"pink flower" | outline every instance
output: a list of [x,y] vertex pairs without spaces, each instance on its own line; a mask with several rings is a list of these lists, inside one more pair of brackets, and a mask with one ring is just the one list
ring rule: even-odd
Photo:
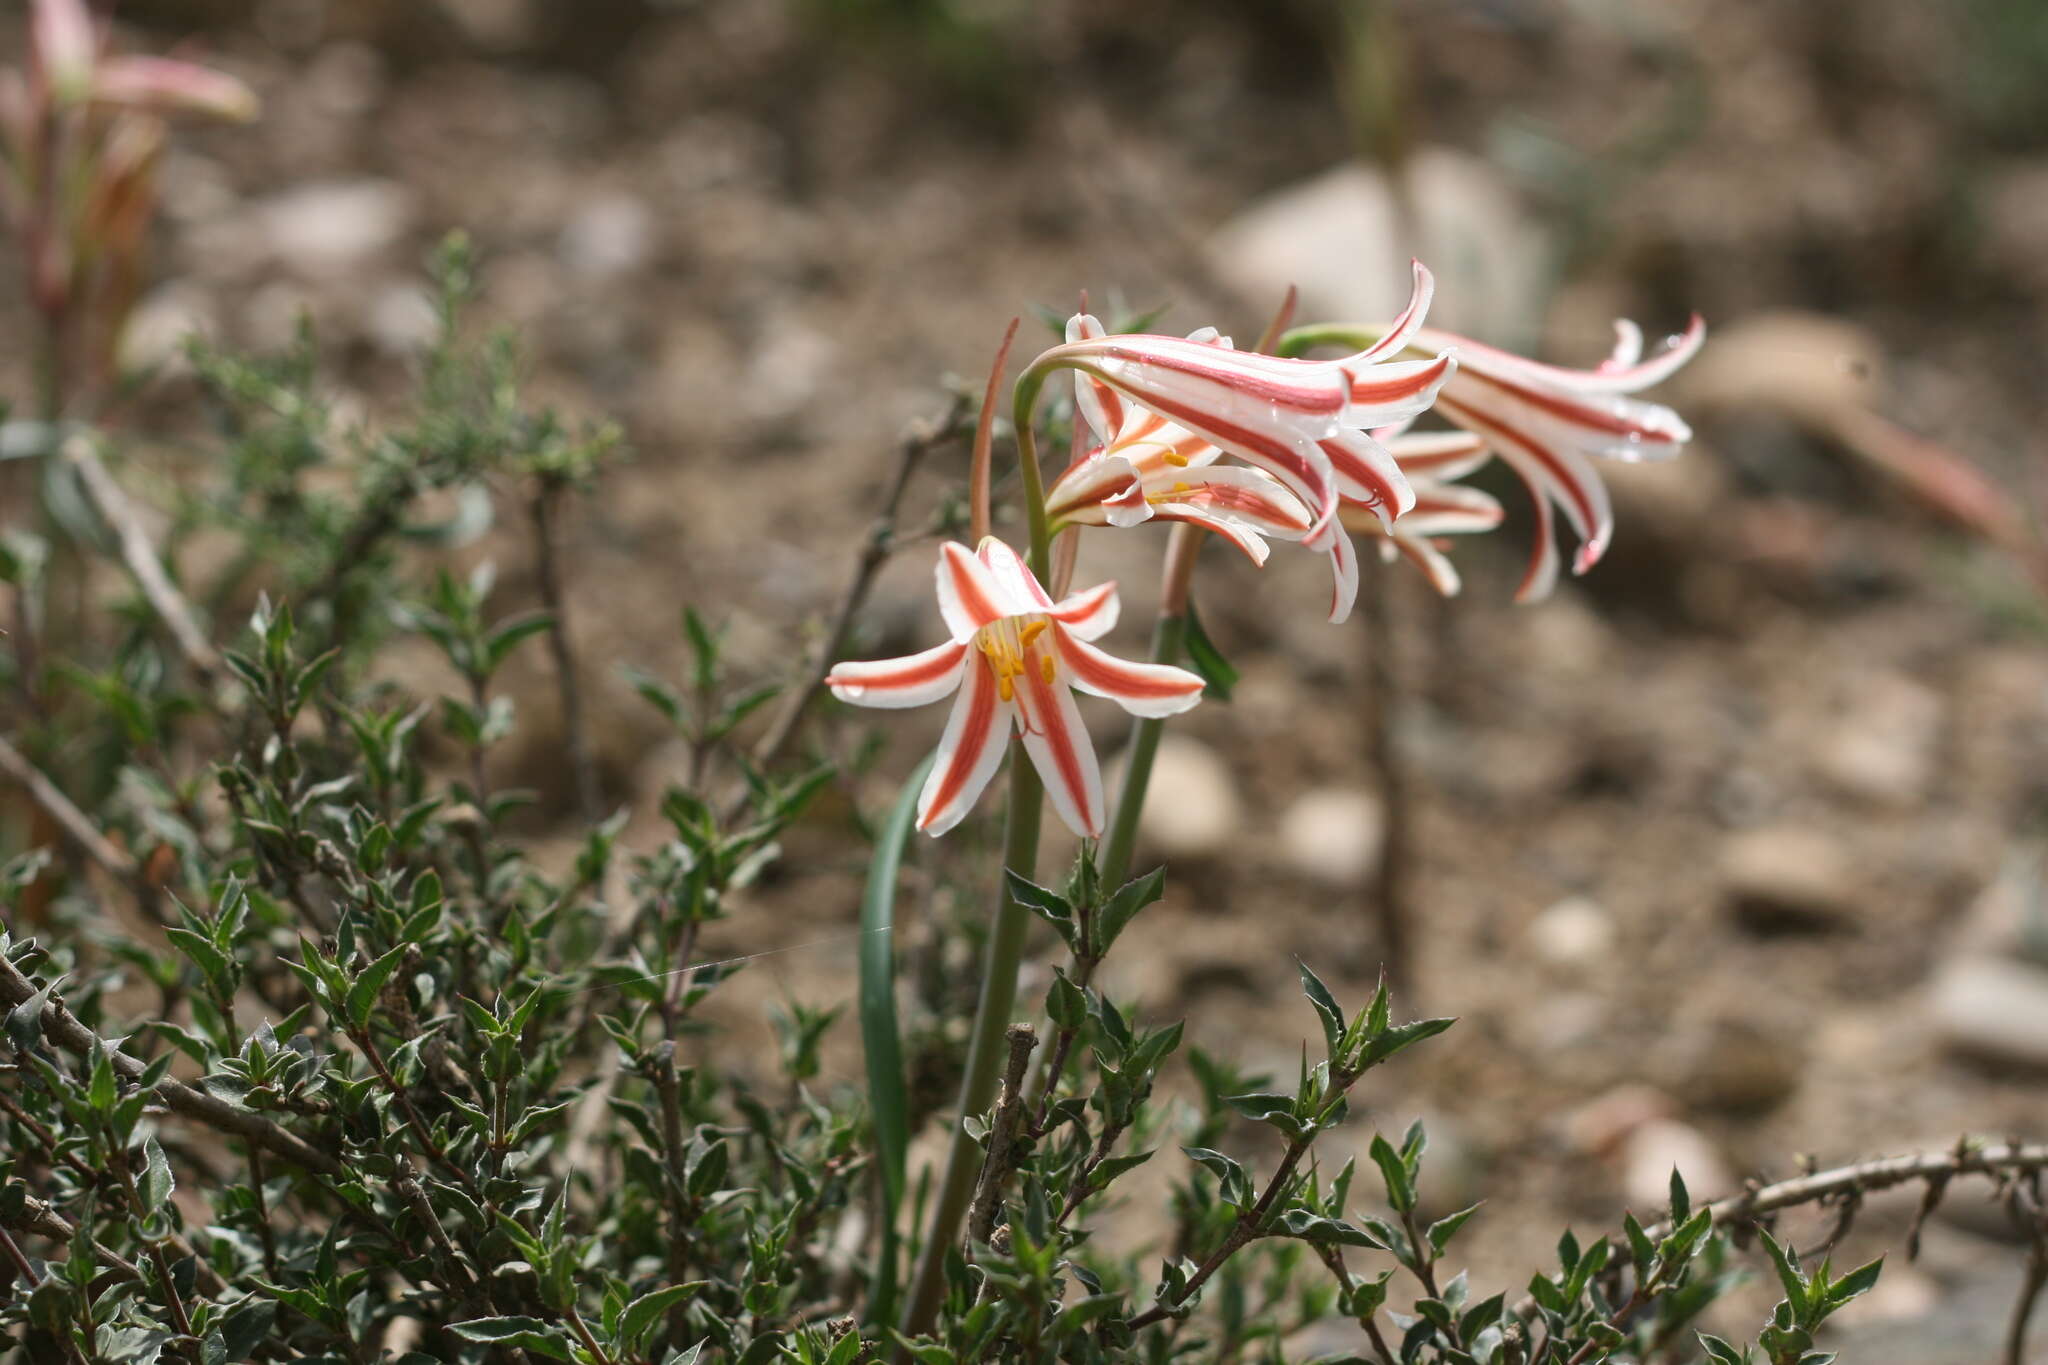
[[[1070,467],[1049,495],[1049,513],[1069,524],[1133,525],[1156,515],[1196,522],[1225,535],[1256,559],[1263,557],[1263,536],[1284,536],[1331,557],[1334,582],[1331,620],[1344,620],[1358,588],[1355,553],[1337,515],[1346,493],[1394,518],[1407,508],[1412,495],[1397,465],[1366,431],[1402,422],[1427,409],[1455,366],[1448,353],[1423,361],[1386,363],[1411,343],[1427,309],[1434,284],[1418,262],[1411,304],[1381,341],[1349,357],[1315,362],[1238,351],[1208,328],[1187,338],[1105,333],[1099,321],[1084,312],[1069,321],[1067,342],[1040,355],[1031,368],[1075,368],[1079,411],[1101,447]],[[1241,471],[1210,468],[1221,455],[1230,455],[1269,477],[1240,479]],[[1275,483],[1300,505],[1307,523],[1276,497]]]
[[1583,573],[1602,557],[1613,534],[1613,514],[1607,491],[1590,457],[1599,456],[1630,461],[1673,457],[1692,436],[1687,425],[1672,409],[1626,396],[1662,381],[1693,357],[1704,339],[1704,323],[1695,315],[1685,333],[1670,339],[1658,355],[1643,361],[1641,330],[1625,320],[1616,324],[1618,343],[1611,357],[1591,372],[1543,365],[1454,335],[1417,330],[1411,344],[1424,349],[1456,346],[1460,369],[1437,396],[1436,411],[1509,464],[1529,487],[1537,514],[1536,542],[1516,599],[1531,602],[1549,594],[1559,568],[1553,530],[1553,505],[1561,510],[1580,540],[1573,573]]
[[1087,644],[1114,626],[1120,606],[1112,583],[1053,601],[1021,558],[1008,545],[989,537],[975,553],[956,543],[942,545],[935,576],[940,609],[952,635],[947,643],[908,657],[838,664],[825,680],[836,697],[851,704],[888,708],[918,706],[958,693],[931,771],[920,796],[917,826],[936,837],[962,820],[999,767],[1013,724],[1060,818],[1081,837],[1099,837],[1106,817],[1098,762],[1071,691],[1109,698],[1134,715],[1160,717],[1187,710],[1198,701],[1205,683],[1195,674],[1170,666],[1124,661]]
[[1415,498],[1411,509],[1390,523],[1347,499],[1342,514],[1347,529],[1382,536],[1381,550],[1384,561],[1403,555],[1422,570],[1439,593],[1450,597],[1460,592],[1461,578],[1443,551],[1440,536],[1481,533],[1497,528],[1505,517],[1501,505],[1489,493],[1453,482],[1483,465],[1492,456],[1484,438],[1465,432],[1407,433],[1384,431],[1375,434],[1410,481]]

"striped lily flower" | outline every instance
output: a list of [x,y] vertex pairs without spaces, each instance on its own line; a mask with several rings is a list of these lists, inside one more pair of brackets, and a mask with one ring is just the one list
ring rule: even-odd
[[1500,525],[1505,515],[1499,502],[1486,492],[1453,482],[1485,464],[1492,456],[1484,438],[1463,431],[1420,433],[1383,431],[1375,434],[1408,479],[1414,493],[1414,505],[1397,520],[1386,521],[1365,504],[1347,498],[1341,515],[1348,530],[1382,536],[1381,557],[1388,562],[1401,555],[1420,568],[1436,590],[1446,597],[1459,593],[1462,581],[1439,540],[1443,536],[1489,532]]
[[[1117,484],[1122,468],[1109,462],[1119,446],[1158,441],[1157,461],[1170,468],[1207,468],[1217,455],[1196,459],[1203,444],[1269,475],[1307,511],[1307,524],[1298,537],[1307,548],[1331,556],[1334,581],[1331,621],[1347,617],[1358,587],[1355,554],[1340,521],[1341,479],[1370,494],[1391,518],[1406,510],[1412,496],[1398,468],[1366,431],[1408,420],[1428,408],[1456,366],[1448,352],[1414,362],[1390,360],[1415,342],[1434,286],[1427,270],[1417,263],[1412,301],[1384,338],[1352,356],[1314,362],[1238,351],[1210,329],[1185,338],[1136,334],[1106,334],[1098,320],[1084,312],[1069,322],[1067,342],[1040,355],[1031,368],[1075,368],[1080,411],[1106,449],[1101,468],[1069,470],[1076,482],[1060,494],[1069,524],[1084,524],[1079,509],[1100,508],[1101,524],[1133,524],[1159,514],[1156,494],[1231,487],[1238,492],[1205,494],[1211,506],[1193,503],[1195,512],[1228,510],[1236,517],[1223,532],[1253,556],[1243,532],[1280,536],[1288,518],[1256,519],[1272,508],[1263,485],[1156,475],[1148,486],[1135,462],[1130,480]],[[1243,506],[1243,492],[1259,493],[1260,514]],[[1136,506],[1139,495],[1156,510],[1142,515]],[[1177,511],[1178,520],[1197,520],[1189,511]]]
[[939,606],[952,638],[934,649],[896,659],[839,663],[825,680],[836,697],[852,704],[888,708],[918,706],[958,693],[931,771],[920,796],[917,826],[935,837],[959,823],[994,775],[1014,726],[1061,820],[1083,838],[1101,835],[1106,813],[1099,764],[1071,692],[1077,690],[1113,700],[1133,715],[1159,717],[1185,711],[1198,702],[1205,683],[1195,674],[1175,667],[1124,661],[1087,644],[1113,627],[1120,609],[1113,582],[1053,602],[1021,557],[1006,544],[988,537],[975,552],[955,542],[942,545],[936,572]]
[[[1047,490],[1047,514],[1053,532],[1072,526],[1132,527],[1152,519],[1189,522],[1214,531],[1261,566],[1268,556],[1267,536],[1300,541],[1308,532],[1314,519],[1298,497],[1260,468],[1217,464],[1223,453],[1213,442],[1144,407],[1123,401],[1115,390],[1084,372],[1075,376],[1077,416],[1091,441],[1076,431],[1083,452]],[[1104,335],[1095,318],[1079,313],[1067,323],[1069,341]],[[1196,343],[1229,346],[1210,328],[1189,336]]]
[[1437,397],[1436,411],[1510,465],[1531,491],[1537,516],[1536,543],[1515,600],[1538,601],[1553,589],[1558,570],[1553,507],[1561,510],[1581,542],[1572,569],[1582,574],[1604,555],[1614,530],[1610,497],[1590,457],[1597,456],[1632,461],[1673,457],[1691,438],[1690,428],[1672,409],[1628,396],[1668,378],[1695,354],[1704,339],[1704,322],[1695,315],[1685,333],[1670,339],[1657,355],[1644,360],[1641,331],[1631,322],[1616,322],[1617,347],[1608,360],[1589,372],[1544,365],[1455,336],[1424,330],[1414,332],[1411,344],[1425,350],[1456,346],[1460,362],[1458,372]]

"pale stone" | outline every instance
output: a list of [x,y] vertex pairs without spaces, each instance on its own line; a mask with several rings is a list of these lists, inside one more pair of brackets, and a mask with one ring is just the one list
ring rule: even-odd
[[286,266],[304,275],[321,276],[347,273],[394,247],[411,226],[416,211],[412,191],[391,181],[364,179],[315,183],[287,190],[262,202],[256,210],[269,251]]
[[1722,848],[1721,870],[1724,889],[1738,918],[1759,932],[1810,932],[1840,927],[1852,909],[1854,879],[1848,853],[1838,841],[1817,831],[1793,826],[1770,826],[1733,835]]
[[1217,273],[1252,300],[1278,300],[1291,284],[1300,290],[1300,317],[1388,321],[1399,313],[1408,299],[1411,257],[1425,257],[1437,274],[1438,290],[1429,318],[1432,324],[1514,346],[1532,340],[1547,278],[1542,234],[1491,164],[1462,151],[1430,146],[1408,158],[1399,194],[1380,169],[1347,164],[1268,195],[1225,224],[1209,243],[1208,255]]
[[1362,888],[1379,863],[1384,839],[1384,820],[1379,801],[1367,791],[1347,788],[1325,788],[1306,791],[1289,805],[1280,820],[1280,851],[1288,866],[1298,874],[1336,889]]
[[1613,949],[1617,938],[1617,929],[1611,914],[1595,901],[1584,897],[1570,897],[1555,903],[1532,919],[1526,931],[1529,946],[1537,957],[1554,965],[1568,967],[1592,965],[1604,960]]
[[1997,957],[1969,955],[1952,960],[1939,971],[1930,988],[1929,1007],[1936,1033],[1952,1048],[1980,1059],[2035,1069],[2048,1069],[2048,970],[2026,963]]
[[1235,776],[1220,757],[1202,741],[1169,733],[1160,740],[1140,817],[1140,839],[1152,850],[1167,859],[1213,857],[1225,855],[1242,834],[1243,813]]

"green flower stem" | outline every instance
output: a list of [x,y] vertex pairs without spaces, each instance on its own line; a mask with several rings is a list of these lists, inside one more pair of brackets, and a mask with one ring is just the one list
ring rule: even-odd
[[[1015,1003],[1017,979],[1031,913],[1009,897],[999,880],[995,917],[986,952],[983,979],[962,1083],[956,1125],[904,1313],[902,1331],[914,1337],[931,1327],[942,1299],[946,1254],[955,1245],[982,1163],[979,1146],[966,1130],[966,1119],[987,1109],[993,1102],[998,1069],[1007,1052],[1005,1037]],[[1030,414],[1048,371],[1027,370],[1019,379],[1013,398],[1013,416],[1029,539],[1028,558],[1032,572],[1044,581],[1050,574],[1050,531]],[[1011,743],[1009,787],[1004,867],[1027,879],[1035,877],[1043,803],[1043,784],[1019,742]]]
[[[1134,718],[1127,748],[1128,760],[1118,803],[1097,865],[1102,885],[1110,890],[1122,885],[1129,877],[1138,825],[1164,723],[1164,718]],[[1161,664],[1177,664],[1185,636],[1186,614],[1161,614],[1156,624],[1150,661]]]
[[[955,1243],[982,1163],[979,1145],[967,1132],[964,1119],[984,1111],[993,1103],[998,1068],[1007,1051],[1005,1036],[1015,1002],[1018,971],[1031,914],[999,888],[994,926],[986,948],[982,989],[975,1017],[958,1108],[959,1115],[903,1319],[903,1332],[912,1337],[930,1328],[942,1298],[945,1258]],[[1012,743],[1005,866],[1028,879],[1034,875],[1042,812],[1042,784],[1020,745]]]
[[1387,333],[1384,326],[1365,324],[1343,324],[1332,323],[1309,325],[1292,329],[1283,334],[1273,351],[1278,357],[1297,358],[1307,351],[1320,346],[1340,346],[1353,351],[1364,349],[1376,342]]

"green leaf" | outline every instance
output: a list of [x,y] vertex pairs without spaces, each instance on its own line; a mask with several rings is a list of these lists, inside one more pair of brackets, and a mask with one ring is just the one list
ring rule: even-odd
[[1679,1169],[1674,1165],[1670,1177],[1670,1218],[1672,1225],[1676,1227],[1684,1225],[1691,1215],[1691,1205],[1689,1193]]
[[1342,1011],[1333,995],[1313,970],[1301,959],[1297,958],[1297,966],[1305,993],[1320,1018],[1332,1061],[1337,1062],[1341,1039],[1345,1030],[1345,1021]]
[[1038,916],[1056,929],[1071,947],[1077,946],[1073,943],[1074,920],[1072,907],[1064,897],[1023,877],[1007,867],[1002,871],[1005,888],[1010,899]]
[[1382,1135],[1376,1133],[1369,1148],[1370,1156],[1380,1170],[1387,1190],[1389,1205],[1397,1212],[1405,1214],[1413,1210],[1416,1199],[1414,1184],[1399,1152],[1388,1143]]
[[1714,1365],[1749,1365],[1750,1353],[1747,1349],[1738,1350],[1735,1346],[1720,1337],[1704,1333],[1697,1333],[1702,1348]]
[[175,1180],[164,1152],[154,1136],[144,1142],[144,1168],[138,1183],[138,1192],[146,1215],[165,1211],[175,1187]]
[[1799,1269],[1796,1255],[1780,1245],[1768,1230],[1758,1227],[1758,1235],[1767,1252],[1784,1290],[1786,1300],[1796,1306],[1804,1304],[1807,1284]]
[[560,1360],[574,1359],[566,1334],[535,1318],[517,1316],[478,1319],[452,1324],[449,1329],[465,1340],[525,1350]]
[[1182,648],[1189,667],[1206,682],[1206,698],[1226,703],[1231,700],[1232,690],[1239,679],[1238,671],[1227,661],[1205,632],[1194,603],[1190,601],[1184,618]]
[[1054,1025],[1063,1030],[1078,1030],[1085,1024],[1087,1017],[1087,993],[1067,976],[1063,968],[1056,967],[1054,980],[1048,992],[1047,1012]]
[[500,624],[487,638],[485,652],[488,671],[495,671],[515,647],[524,640],[549,628],[553,623],[552,615],[545,612],[537,612],[513,618]]
[[904,1193],[909,1132],[909,1103],[895,998],[894,907],[903,852],[913,830],[920,792],[936,756],[928,757],[907,779],[877,840],[861,905],[858,997],[868,1093],[884,1194],[879,1257],[870,1297],[870,1319],[885,1322],[893,1319],[897,1276],[897,1213]]
[[1121,933],[1141,910],[1159,900],[1163,894],[1165,869],[1160,867],[1130,881],[1116,891],[1102,908],[1095,922],[1095,943],[1089,947],[1092,955],[1098,958],[1106,954]]
[[58,978],[51,981],[9,1012],[6,1023],[6,1034],[16,1050],[25,1053],[34,1049],[41,1035],[41,1018],[48,1002],[63,978]]
[[1436,1253],[1442,1255],[1449,1243],[1464,1223],[1482,1206],[1483,1200],[1431,1224],[1426,1231],[1426,1237]]
[[1881,1257],[1852,1271],[1830,1284],[1827,1297],[1831,1308],[1838,1308],[1873,1288],[1878,1280],[1884,1263]]
[[229,1310],[220,1323],[220,1330],[228,1362],[246,1361],[271,1330],[278,1312],[278,1304],[272,1300],[252,1296]]
[[1249,1207],[1253,1201],[1249,1179],[1241,1164],[1224,1154],[1210,1149],[1183,1146],[1183,1153],[1218,1177],[1223,1201],[1240,1209]]
[[618,1333],[619,1344],[628,1353],[638,1353],[643,1337],[677,1304],[703,1287],[703,1280],[658,1289],[633,1300],[622,1313]]
[[349,1023],[354,1027],[361,1028],[367,1025],[383,987],[397,967],[410,946],[402,943],[373,962],[348,990],[344,1004],[345,1012]]

